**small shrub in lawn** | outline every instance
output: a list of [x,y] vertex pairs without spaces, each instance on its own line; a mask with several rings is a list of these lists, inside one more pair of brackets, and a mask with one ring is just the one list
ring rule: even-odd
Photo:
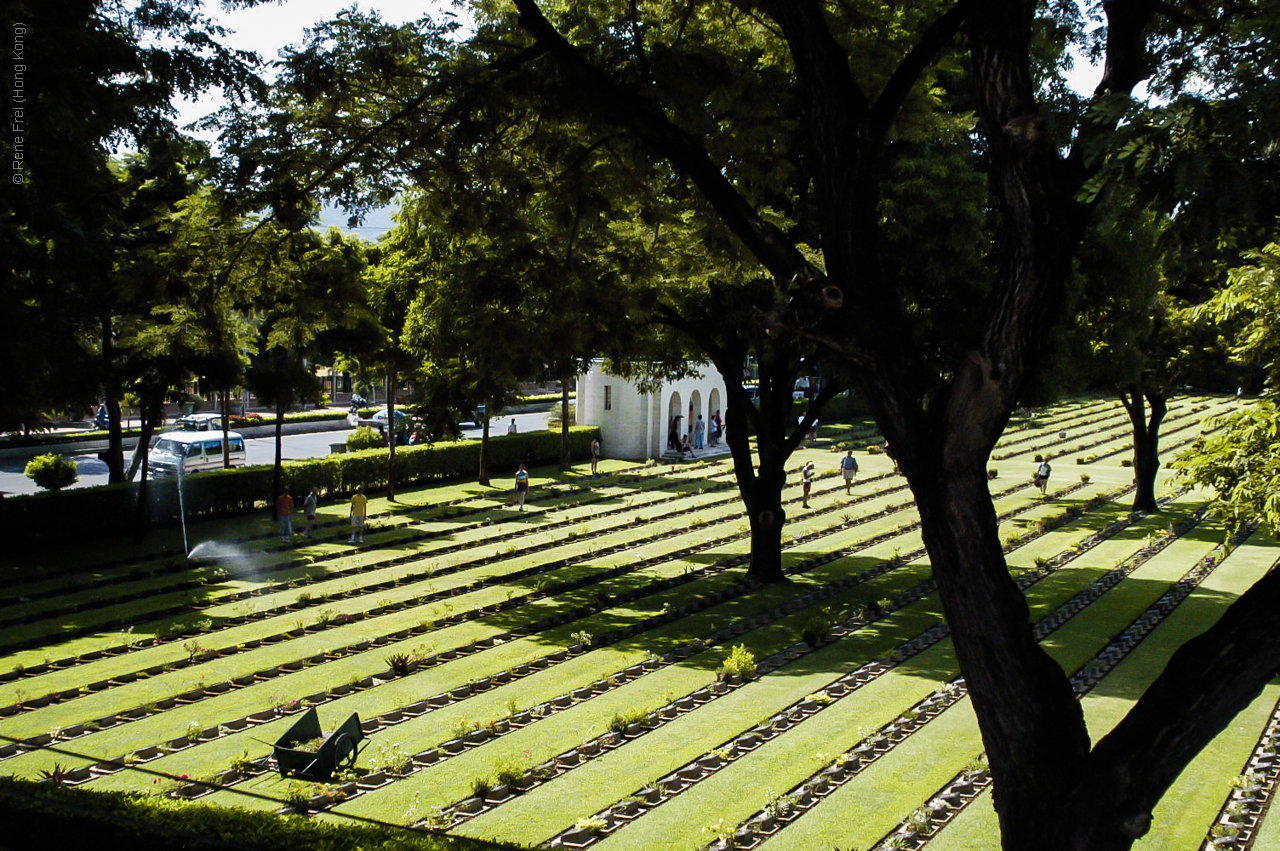
[[78,479],[78,472],[75,462],[53,453],[47,453],[30,460],[24,470],[24,474],[38,486],[46,490],[58,491],[75,483]]
[[371,762],[373,771],[384,771],[395,774],[405,774],[412,768],[412,757],[398,742],[389,744],[383,743],[379,745],[377,754]]
[[1081,473],[1080,478],[1081,482],[1087,484],[1091,480],[1091,476],[1087,473]]
[[1120,460],[1120,466],[1124,468],[1129,468],[1133,466],[1133,462],[1132,459],[1126,459],[1128,458]]
[[464,718],[454,722],[451,726],[451,731],[455,738],[463,738],[468,734],[480,728],[479,722],[470,721]]
[[471,786],[471,792],[473,797],[484,798],[492,791],[493,785],[489,777],[485,776],[481,776],[473,779]]
[[521,764],[515,760],[508,760],[498,764],[495,768],[494,779],[497,785],[504,785],[510,788],[514,788],[524,781],[524,770]]
[[1043,568],[1049,566],[1049,561],[1046,557],[1037,556],[1033,561],[1034,566],[1038,568]]
[[253,772],[257,768],[257,764],[250,756],[246,748],[241,755],[232,758],[230,764],[231,769],[240,774],[248,774]]
[[833,613],[829,607],[823,607],[820,611],[812,616],[806,623],[802,631],[802,640],[812,646],[816,646],[826,639],[837,622]]
[[1079,455],[1075,460],[1076,465],[1083,465],[1087,463],[1085,458]]
[[608,825],[607,821],[602,818],[592,816],[580,818],[575,822],[575,829],[580,830],[585,830],[593,835],[597,835],[601,834],[607,829]]
[[647,726],[649,709],[633,707],[616,713],[610,721],[608,727],[610,731],[617,733],[623,733],[629,725],[635,723]]
[[199,743],[202,733],[202,725],[197,721],[194,720],[188,723],[185,734],[187,741],[192,744]]
[[867,454],[872,455],[880,454],[881,450],[881,446],[877,444],[867,445],[866,450]]
[[297,812],[304,812],[308,809],[310,799],[312,795],[312,784],[296,781],[292,781],[287,785],[284,795],[285,803]]
[[385,660],[395,675],[401,677],[406,676],[411,672],[414,662],[412,655],[405,652],[388,655]]
[[740,676],[744,680],[748,680],[754,677],[756,670],[756,659],[755,654],[746,648],[745,644],[740,644],[731,649],[722,667],[723,672]]

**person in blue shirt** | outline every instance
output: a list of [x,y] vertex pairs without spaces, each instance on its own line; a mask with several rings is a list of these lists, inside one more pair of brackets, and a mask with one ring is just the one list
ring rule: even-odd
[[523,511],[525,507],[525,503],[529,487],[529,476],[524,463],[521,463],[515,476],[515,486],[516,494],[519,510]]

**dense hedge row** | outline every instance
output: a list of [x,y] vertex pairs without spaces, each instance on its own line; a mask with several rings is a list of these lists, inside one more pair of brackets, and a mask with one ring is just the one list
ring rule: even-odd
[[[0,501],[6,539],[23,544],[73,533],[80,535],[120,533],[133,527],[138,483],[126,483],[10,497]],[[183,479],[181,496],[187,517],[206,516],[242,511],[270,502],[273,470],[269,465],[197,473]],[[372,492],[387,487],[387,449],[374,449],[284,463],[287,486],[299,501],[315,485],[325,494],[346,494],[361,486]],[[396,448],[396,483],[401,485],[472,476],[478,472],[480,441],[465,441]],[[495,476],[511,473],[521,461],[531,465],[555,463],[559,459],[560,433],[543,431],[489,439],[489,469]],[[148,482],[148,501],[152,523],[177,523],[179,519],[178,479],[173,477]],[[589,457],[591,441],[599,434],[596,427],[570,429],[571,454],[575,458]]]
[[4,824],[4,846],[19,848],[115,848],[207,850],[243,847],[260,851],[356,851],[472,851],[518,847],[483,841],[413,832],[394,826],[341,824],[223,807],[182,803],[134,792],[113,792],[61,787],[0,777],[0,824]]

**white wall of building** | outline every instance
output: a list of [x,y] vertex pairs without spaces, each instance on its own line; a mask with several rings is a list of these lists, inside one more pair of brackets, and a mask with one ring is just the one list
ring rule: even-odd
[[[605,373],[601,360],[596,360],[578,383],[576,406],[576,420],[579,424],[600,426],[601,432],[601,448],[603,456],[633,460],[659,457],[666,449],[670,417],[674,411],[680,415],[680,434],[692,433],[692,424],[700,414],[706,424],[716,409],[712,405],[719,406],[723,417],[723,402],[726,397],[724,380],[713,366],[703,364],[700,375],[664,384],[654,393],[643,393],[630,381]],[[694,406],[691,416],[690,405],[692,399]]]

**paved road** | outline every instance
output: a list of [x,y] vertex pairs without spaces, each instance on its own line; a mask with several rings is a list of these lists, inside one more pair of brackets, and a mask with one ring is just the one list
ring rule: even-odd
[[[329,431],[284,436],[282,440],[282,456],[285,461],[328,455],[330,444],[344,441],[351,431]],[[35,484],[22,473],[27,461],[18,459],[0,459],[0,493],[9,494],[33,493],[40,490]],[[107,471],[105,463],[97,459],[95,452],[68,456],[76,462],[80,478],[74,487],[83,487],[107,483]],[[274,440],[271,436],[245,439],[248,464],[271,464],[274,459]],[[513,415],[520,432],[545,430],[547,426],[547,412]],[[505,434],[511,415],[491,422],[491,435]],[[463,429],[463,438],[479,439],[482,430],[467,423]]]

